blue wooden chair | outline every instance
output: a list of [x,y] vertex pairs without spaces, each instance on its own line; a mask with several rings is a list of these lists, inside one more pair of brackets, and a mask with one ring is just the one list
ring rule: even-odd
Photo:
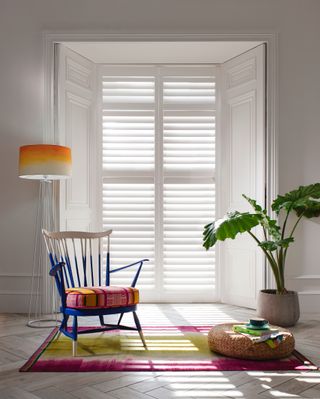
[[[76,356],[78,335],[118,329],[123,330],[133,330],[138,331],[144,348],[146,345],[139,320],[136,312],[139,299],[139,291],[135,287],[141,271],[143,263],[149,259],[143,259],[128,265],[111,269],[110,264],[110,237],[112,230],[95,233],[73,231],[53,232],[42,230],[51,265],[49,274],[55,278],[56,285],[61,298],[61,305],[60,309],[63,316],[59,331],[73,340],[73,356]],[[110,278],[111,274],[130,268],[136,266],[137,269],[130,287],[114,286],[110,285]],[[78,329],[78,316],[99,316],[100,326],[84,329]],[[136,328],[122,325],[120,324],[124,313],[132,312]],[[110,324],[105,322],[104,315],[119,314],[118,324]],[[69,316],[73,316],[72,329],[67,328]],[[103,258],[105,258],[105,270],[103,266]],[[105,249],[105,256],[103,256],[103,249]]]

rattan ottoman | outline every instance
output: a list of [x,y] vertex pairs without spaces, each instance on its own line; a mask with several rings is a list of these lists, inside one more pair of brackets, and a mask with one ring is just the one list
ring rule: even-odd
[[208,343],[210,350],[231,357],[243,359],[262,360],[278,359],[288,357],[293,352],[295,343],[293,335],[287,330],[280,327],[277,327],[280,331],[284,333],[284,338],[278,347],[274,348],[269,347],[266,343],[254,343],[247,337],[241,334],[233,332],[232,328],[233,324],[234,323],[220,324],[213,327],[208,334]]

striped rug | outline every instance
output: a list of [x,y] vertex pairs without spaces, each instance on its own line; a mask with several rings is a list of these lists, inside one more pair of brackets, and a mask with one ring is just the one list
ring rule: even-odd
[[314,370],[318,368],[296,351],[289,358],[271,361],[262,361],[244,360],[224,357],[209,351],[207,343],[207,334],[212,326],[151,326],[143,328],[148,350],[143,347],[138,334],[134,331],[113,331],[84,335],[80,335],[78,342],[78,352],[77,357],[72,357],[72,340],[62,335],[56,340],[58,329],[54,329],[45,341],[19,371],[48,372],[86,372],[109,371],[229,371],[249,370],[254,371],[277,370]]

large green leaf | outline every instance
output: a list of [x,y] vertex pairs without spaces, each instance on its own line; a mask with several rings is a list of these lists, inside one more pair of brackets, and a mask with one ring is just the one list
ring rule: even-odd
[[265,229],[269,234],[272,237],[277,241],[281,239],[280,227],[277,223],[277,221],[271,218],[267,215],[267,211],[260,206],[256,201],[250,198],[243,194],[243,197],[248,201],[255,211],[259,219],[260,223]]
[[298,189],[291,191],[283,196],[279,196],[273,201],[272,208],[278,215],[282,208],[288,211],[294,210],[299,217],[302,214],[308,218],[320,216],[320,183],[310,185],[306,186],[300,186]]
[[309,218],[316,217],[320,216],[320,202],[317,200],[309,199],[311,200],[305,200],[301,205],[297,203],[294,207],[295,212],[299,217],[302,213],[305,217]]
[[211,247],[215,245],[218,240],[223,241],[228,238],[234,239],[237,234],[247,232],[259,224],[259,217],[255,214],[245,213],[241,213],[236,211],[236,212],[229,213],[223,218],[208,224],[204,227],[203,238],[203,245],[207,250]]

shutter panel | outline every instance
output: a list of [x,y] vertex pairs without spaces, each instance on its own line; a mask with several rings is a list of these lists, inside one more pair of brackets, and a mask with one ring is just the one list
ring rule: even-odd
[[[263,206],[265,201],[265,155],[264,151],[265,133],[265,103],[264,44],[226,62],[223,66],[223,87],[224,131],[222,138],[222,175],[221,180],[227,183],[224,188],[221,204],[223,213],[237,210],[241,212],[248,211],[252,212],[252,208],[242,196],[243,193],[254,199]],[[234,240],[226,240],[221,247],[222,301],[226,303],[253,308],[256,307],[257,292],[264,287],[264,254],[248,234],[242,234]],[[258,227],[256,234],[262,239],[259,235],[261,231]]]
[[97,179],[96,180],[97,158],[94,150],[97,139],[95,123],[96,107],[96,71],[94,63],[61,44],[57,44],[57,70],[58,82],[56,96],[57,115],[56,124],[57,136],[60,144],[72,147],[72,177],[66,181],[60,181],[60,230],[76,230],[93,231],[97,229],[97,212],[96,207],[98,199],[96,195]]
[[163,169],[164,179],[163,202],[163,285],[170,298],[178,297],[190,300],[212,300],[216,291],[215,260],[215,250],[206,252],[202,246],[202,236],[203,226],[215,217],[215,183],[214,179],[215,165],[215,69],[211,67],[167,67],[162,70],[163,90]]
[[[102,216],[104,228],[113,228],[113,233],[111,239],[111,266],[114,268],[132,263],[142,258],[149,258],[150,262],[145,263],[139,279],[139,289],[146,290],[154,288],[155,283],[154,262],[154,168],[155,104],[155,80],[153,68],[124,68],[102,67],[102,157],[103,175]],[[125,285],[130,284],[136,270],[133,268],[111,275],[111,285]]]

